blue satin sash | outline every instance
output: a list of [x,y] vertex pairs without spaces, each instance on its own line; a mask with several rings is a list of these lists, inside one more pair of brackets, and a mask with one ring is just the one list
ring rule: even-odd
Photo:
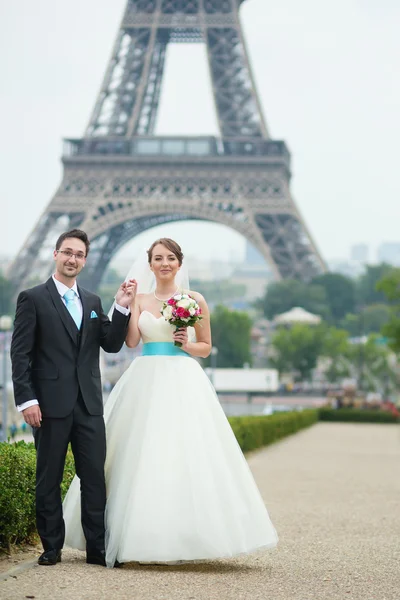
[[190,355],[177,346],[175,346],[173,342],[149,342],[143,344],[143,349],[142,356],[184,356],[189,357]]

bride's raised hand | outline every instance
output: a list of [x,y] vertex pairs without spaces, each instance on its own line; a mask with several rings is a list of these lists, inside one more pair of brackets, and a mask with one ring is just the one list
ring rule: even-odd
[[134,302],[136,294],[137,288],[137,283],[135,279],[131,279],[126,282],[122,283],[117,292],[115,298],[115,302],[121,306],[123,306],[127,308]]
[[137,291],[137,281],[134,279],[129,279],[126,283],[126,292],[130,295],[131,299],[131,306],[134,302],[136,297]]

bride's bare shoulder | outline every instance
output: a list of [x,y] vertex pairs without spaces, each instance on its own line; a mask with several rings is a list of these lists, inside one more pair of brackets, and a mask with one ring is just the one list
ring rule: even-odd
[[197,301],[196,302],[200,303],[204,303],[206,302],[204,296],[198,292],[197,292],[193,290],[190,290],[186,292]]

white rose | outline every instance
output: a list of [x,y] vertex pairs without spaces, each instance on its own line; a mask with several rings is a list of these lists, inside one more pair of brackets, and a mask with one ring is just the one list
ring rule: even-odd
[[163,311],[163,315],[165,319],[169,320],[172,316],[173,312],[173,308],[171,306],[167,306]]
[[195,313],[195,308],[191,307],[190,306],[189,311],[189,312],[192,317]]
[[177,302],[177,306],[186,309],[190,308],[191,304],[190,300],[188,299],[184,299],[183,297],[183,299]]
[[173,297],[175,301],[176,299],[177,301],[182,299],[182,295],[180,294],[178,294]]

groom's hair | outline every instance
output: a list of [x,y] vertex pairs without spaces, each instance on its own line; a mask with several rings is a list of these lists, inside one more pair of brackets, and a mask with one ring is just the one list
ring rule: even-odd
[[69,231],[62,233],[59,237],[56,243],[56,250],[59,250],[62,244],[65,239],[76,238],[80,240],[85,244],[86,250],[86,256],[88,255],[90,246],[90,242],[87,235],[83,230],[77,229],[73,229]]

